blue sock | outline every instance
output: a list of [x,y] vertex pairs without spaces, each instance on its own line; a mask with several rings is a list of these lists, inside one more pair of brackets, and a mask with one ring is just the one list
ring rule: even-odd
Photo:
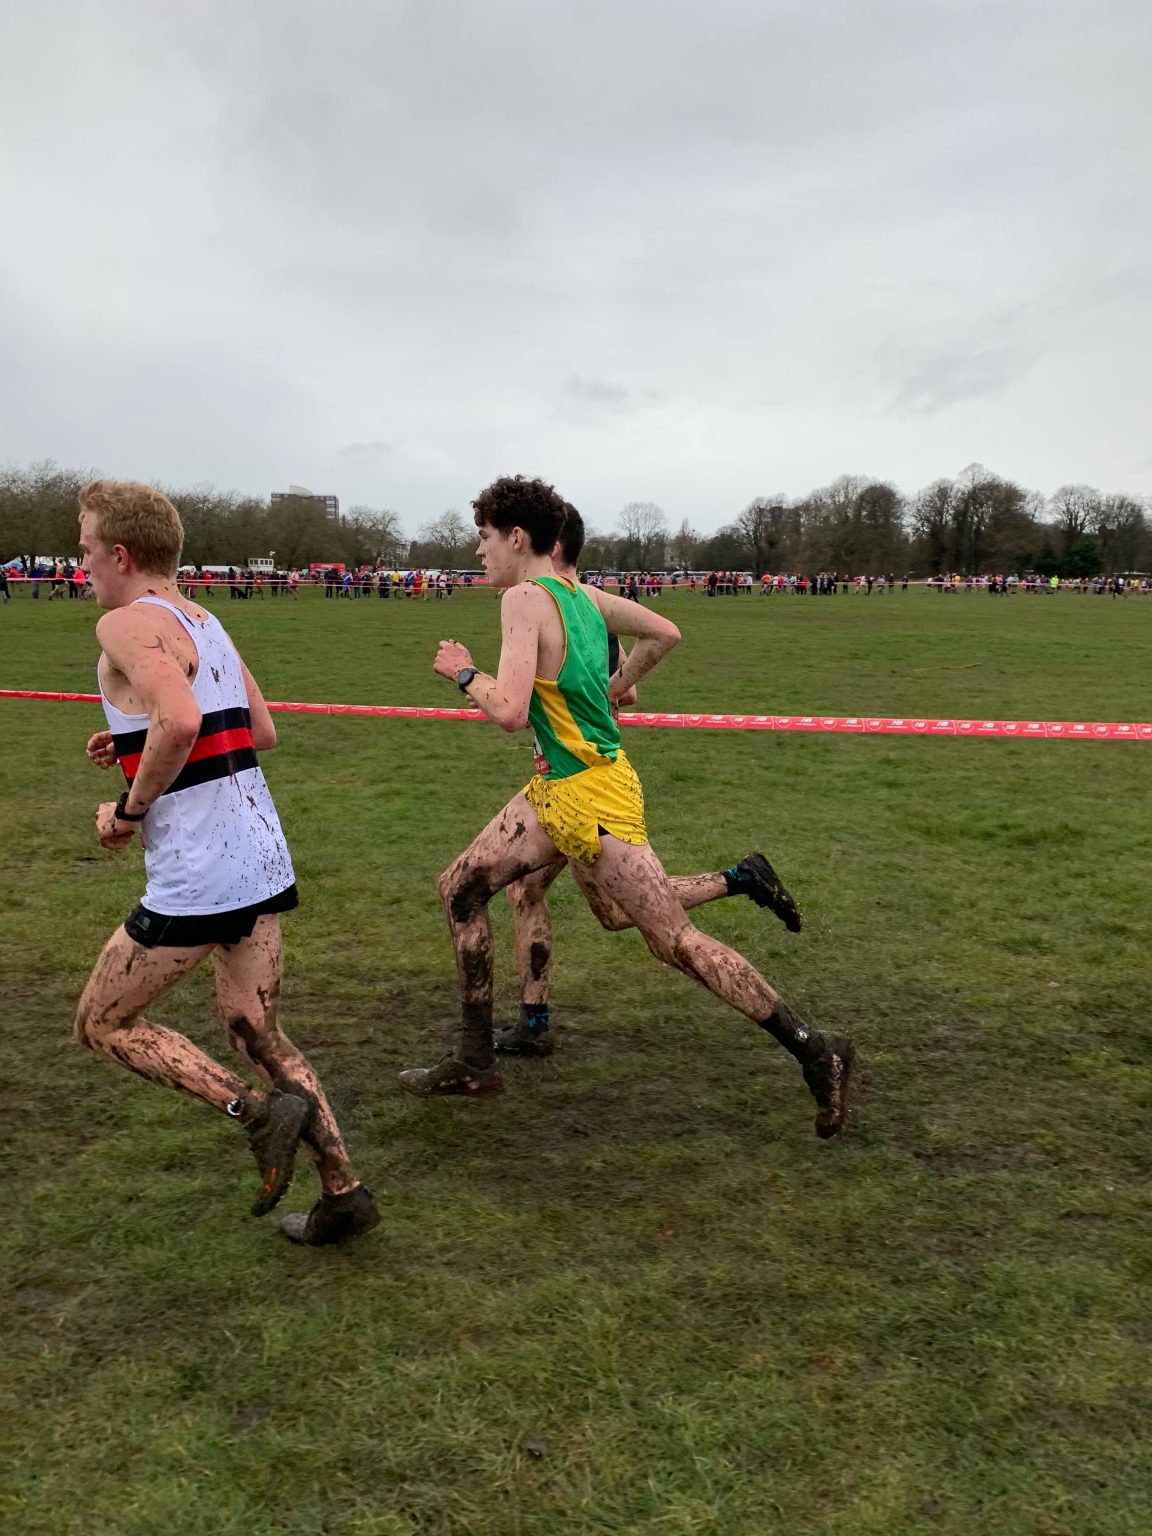
[[532,1035],[537,1035],[547,1031],[550,1026],[549,1005],[545,1004],[530,1005],[521,1003],[520,1008],[520,1024]]

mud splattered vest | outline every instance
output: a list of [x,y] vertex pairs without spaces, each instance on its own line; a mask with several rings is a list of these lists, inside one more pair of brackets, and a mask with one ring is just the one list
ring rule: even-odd
[[[219,621],[211,614],[198,621],[164,599],[143,596],[137,603],[157,605],[174,614],[191,636],[200,660],[192,690],[203,716],[198,738],[182,770],[149,810],[141,827],[147,882],[143,905],[162,915],[205,915],[240,909],[278,894],[294,882],[293,868],[278,816],[253,746],[246,687],[238,655]],[[133,782],[147,738],[150,717],[126,713],[107,700],[100,677],[100,689],[106,715],[128,786]]]
[[528,713],[536,738],[537,771],[550,780],[570,777],[589,768],[615,761],[620,745],[619,730],[610,710],[607,689],[607,629],[595,601],[577,584],[555,577],[533,578],[555,600],[564,629],[565,647],[563,662],[556,680],[535,677]]

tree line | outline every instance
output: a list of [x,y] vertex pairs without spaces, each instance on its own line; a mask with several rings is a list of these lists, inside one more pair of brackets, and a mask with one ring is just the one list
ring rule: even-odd
[[[611,532],[589,528],[582,565],[588,569],[816,572],[942,574],[1026,573],[1074,577],[1152,568],[1152,515],[1147,498],[1080,485],[1064,485],[1047,498],[974,463],[954,479],[942,478],[907,497],[886,481],[847,475],[796,500],[783,495],[757,496],[715,533],[699,534],[685,518],[674,531],[663,509],[653,502],[629,502]],[[337,522],[309,498],[285,497],[274,502],[200,484],[187,489],[163,488],[178,509],[186,529],[185,560],[201,564],[239,564],[270,553],[282,570],[319,562],[467,569],[475,565],[475,531],[471,518],[452,508],[407,536],[396,511],[356,504]],[[0,468],[0,557],[62,555],[76,550],[78,492],[94,474],[48,462]]]

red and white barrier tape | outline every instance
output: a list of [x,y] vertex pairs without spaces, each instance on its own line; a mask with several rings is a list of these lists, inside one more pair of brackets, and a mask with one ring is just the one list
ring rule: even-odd
[[[1152,740],[1152,723],[1112,722],[1071,722],[890,717],[839,717],[819,716],[629,712],[620,715],[621,724],[652,727],[760,731],[883,734],[938,737],[945,736],[1031,740]],[[472,709],[292,702],[270,702],[268,707],[272,712],[436,720],[483,720],[482,712]],[[0,690],[0,698],[100,704],[100,695],[29,690]]]

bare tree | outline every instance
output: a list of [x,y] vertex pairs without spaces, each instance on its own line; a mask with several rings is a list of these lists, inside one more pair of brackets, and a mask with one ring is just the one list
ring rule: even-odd
[[1059,487],[1049,499],[1049,514],[1060,534],[1065,552],[1069,551],[1090,529],[1098,517],[1102,498],[1100,492],[1094,488],[1083,484],[1073,484]]
[[645,502],[631,502],[624,507],[619,515],[621,539],[620,559],[628,565],[646,569],[658,568],[664,565],[667,534],[667,519],[663,509],[656,504]]
[[992,518],[999,491],[1004,482],[981,464],[975,462],[966,467],[954,484],[951,504],[952,526],[952,554],[954,567],[977,575],[983,569],[988,527]]
[[458,565],[468,555],[473,543],[474,528],[466,522],[458,509],[448,509],[436,519],[422,526],[419,535],[420,543],[432,564],[452,566]]
[[682,570],[693,569],[698,558],[699,537],[685,518],[673,536],[671,542],[672,557],[675,565]]
[[1143,501],[1124,492],[1101,496],[1088,530],[1097,538],[1103,567],[1107,571],[1116,572],[1135,569],[1146,563],[1150,550],[1150,528]]
[[954,485],[949,479],[941,478],[917,493],[911,505],[910,518],[913,535],[921,547],[922,556],[927,568],[934,574],[943,573],[950,561]]
[[613,536],[605,534],[594,528],[586,528],[585,541],[579,564],[583,569],[597,571],[616,568],[618,542]]
[[783,496],[755,498],[737,517],[734,526],[747,546],[755,572],[760,575],[768,571],[777,571],[792,563],[798,519]]
[[343,520],[345,553],[350,563],[379,565],[383,563],[394,564],[403,558],[406,542],[400,526],[399,514],[391,509],[377,509],[359,503],[353,506]]

